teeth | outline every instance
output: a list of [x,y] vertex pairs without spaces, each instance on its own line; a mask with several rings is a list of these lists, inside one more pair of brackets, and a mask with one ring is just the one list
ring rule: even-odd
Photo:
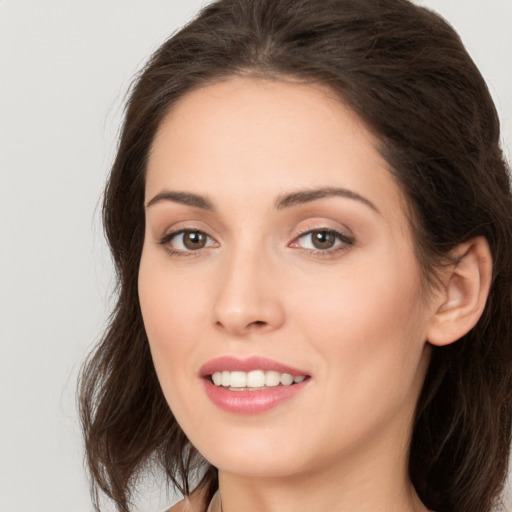
[[247,382],[246,386],[249,387],[260,388],[265,386],[265,372],[264,372],[260,370],[257,370],[247,373]]
[[293,382],[293,376],[290,374],[285,373],[280,375],[280,383],[283,385],[291,385]]
[[230,372],[230,382],[229,386],[231,387],[242,388],[247,387],[247,373],[239,371],[232,371],[234,372]]
[[279,386],[280,382],[280,373],[276,371],[269,371],[265,373],[265,385],[269,387]]
[[294,377],[288,373],[282,373],[275,371],[254,370],[249,372],[235,371],[232,372],[228,371],[216,372],[212,374],[212,381],[216,386],[220,386],[239,389],[244,388],[261,389],[267,387],[274,387],[280,385],[286,386],[304,381],[307,376],[303,375]]

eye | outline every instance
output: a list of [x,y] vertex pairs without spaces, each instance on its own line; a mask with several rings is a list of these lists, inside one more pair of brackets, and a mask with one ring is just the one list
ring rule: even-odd
[[347,246],[353,244],[353,240],[345,235],[332,229],[315,229],[307,232],[298,237],[291,245],[294,247],[298,247],[309,250],[326,252],[330,250],[336,249],[340,246]]
[[184,252],[197,251],[207,247],[216,246],[217,244],[212,238],[202,231],[198,230],[180,230],[180,231],[168,234],[159,242],[163,245],[165,245],[173,252]]

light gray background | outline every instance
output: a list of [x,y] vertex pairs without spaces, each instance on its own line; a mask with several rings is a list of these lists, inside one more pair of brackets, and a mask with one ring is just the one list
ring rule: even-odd
[[[0,332],[1,338],[0,369],[1,426],[0,435],[0,512],[74,512],[91,510],[82,465],[82,448],[74,401],[76,377],[81,360],[99,336],[109,310],[109,293],[112,277],[109,258],[99,222],[99,197],[114,151],[124,95],[132,76],[154,49],[205,2],[198,0],[0,0]],[[505,145],[510,160],[512,144],[512,0],[417,0],[443,14],[459,32],[491,88],[502,119]],[[162,510],[167,503],[156,487],[148,490],[149,499],[141,499],[140,509],[149,512]]]

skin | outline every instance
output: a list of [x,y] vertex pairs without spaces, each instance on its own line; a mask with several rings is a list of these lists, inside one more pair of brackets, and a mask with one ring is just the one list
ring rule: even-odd
[[[414,411],[429,361],[429,329],[440,329],[439,310],[446,297],[440,294],[426,301],[402,195],[376,148],[376,141],[357,116],[324,87],[238,77],[199,88],[178,100],[159,128],[150,153],[146,186],[146,234],[139,272],[139,299],[155,366],[164,393],[175,417],[195,447],[219,470],[223,511],[425,511],[408,479],[407,450]],[[198,369],[209,360],[226,355],[240,357],[263,356],[306,371],[311,378],[300,393],[269,411],[251,416],[222,411],[207,397]],[[289,193],[321,188],[349,190],[353,197],[329,196],[276,209],[276,201]],[[192,193],[206,198],[213,210],[155,196],[170,192]],[[342,234],[330,249],[316,249],[308,232],[328,229]],[[183,229],[207,234],[205,247],[195,250],[183,245],[183,235],[168,236]]]

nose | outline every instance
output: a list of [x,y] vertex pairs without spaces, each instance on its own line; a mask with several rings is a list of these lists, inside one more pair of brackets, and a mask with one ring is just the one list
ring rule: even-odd
[[269,332],[280,328],[284,322],[285,316],[284,309],[279,291],[278,270],[261,251],[246,250],[233,254],[223,263],[224,267],[218,275],[218,291],[213,309],[214,323],[216,327],[232,335],[243,336],[255,332]]

